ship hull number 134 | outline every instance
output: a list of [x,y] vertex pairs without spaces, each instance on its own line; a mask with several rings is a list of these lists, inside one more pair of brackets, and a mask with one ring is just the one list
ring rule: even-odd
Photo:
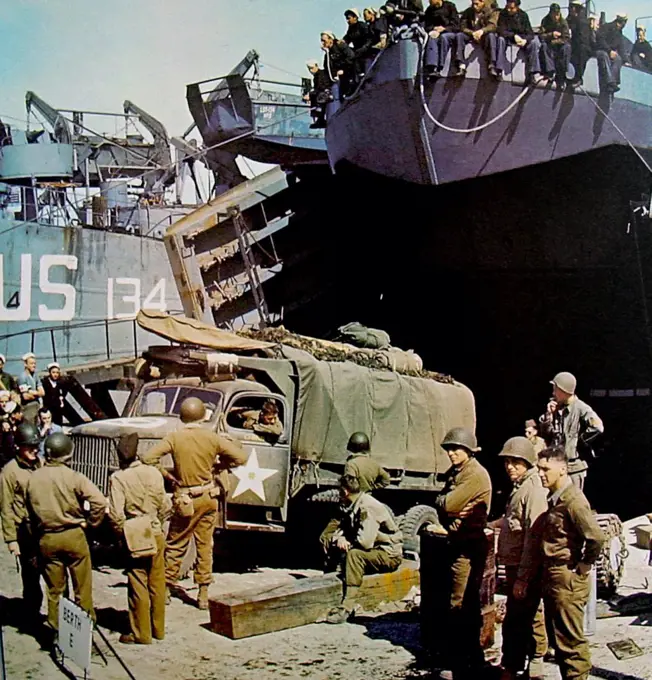
[[[38,289],[32,282],[32,254],[21,254],[20,283],[18,289],[4,280],[3,257],[0,253],[0,321],[27,321],[36,317],[44,321],[72,321],[77,313],[77,289],[71,284],[51,280],[55,271],[62,267],[67,269],[68,279],[73,279],[78,267],[78,257],[70,255],[42,255],[38,263]],[[84,317],[88,318],[89,313],[100,318],[117,319],[134,317],[140,309],[154,309],[166,312],[166,280],[162,278],[155,282],[150,291],[145,288],[140,278],[118,277],[100,281],[88,280],[77,285],[91,297],[86,302],[87,308]],[[105,297],[105,309],[92,309],[99,297]],[[32,298],[38,296],[40,303],[33,309]]]

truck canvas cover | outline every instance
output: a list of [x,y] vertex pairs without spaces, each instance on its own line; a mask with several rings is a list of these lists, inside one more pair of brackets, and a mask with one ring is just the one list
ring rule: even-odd
[[350,362],[331,362],[319,361],[306,352],[283,346],[283,354],[295,364],[299,378],[298,401],[292,451],[300,458],[341,464],[350,435],[357,430],[370,435],[373,456],[383,467],[428,473],[442,473],[451,465],[440,444],[450,427],[459,426],[475,429],[475,407],[472,392],[460,383],[448,384],[425,378],[416,378],[394,372],[370,369]]

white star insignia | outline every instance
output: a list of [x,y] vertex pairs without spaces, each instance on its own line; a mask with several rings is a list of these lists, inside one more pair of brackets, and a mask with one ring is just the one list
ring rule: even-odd
[[256,450],[253,448],[247,462],[242,466],[233,469],[232,472],[238,479],[237,486],[232,496],[234,498],[249,490],[256,494],[261,500],[266,501],[263,481],[275,474],[279,471],[275,469],[260,468]]

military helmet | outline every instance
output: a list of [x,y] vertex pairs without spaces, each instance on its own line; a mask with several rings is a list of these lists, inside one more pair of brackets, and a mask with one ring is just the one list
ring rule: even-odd
[[355,432],[350,436],[347,446],[347,450],[353,453],[364,452],[369,451],[370,447],[369,437],[364,432]]
[[47,459],[63,460],[71,457],[73,450],[73,442],[70,437],[62,432],[56,432],[46,437],[44,444],[44,452]]
[[180,409],[180,417],[182,422],[187,423],[201,421],[204,419],[206,412],[206,408],[202,400],[196,397],[186,398],[181,404]]
[[530,441],[525,437],[517,436],[511,438],[504,443],[501,453],[497,454],[501,457],[506,457],[522,459],[532,468],[536,463],[537,458],[534,447]]
[[441,443],[441,447],[445,449],[460,447],[465,449],[471,453],[476,453],[482,450],[478,447],[476,437],[472,431],[466,428],[460,427],[455,427],[448,431]]
[[14,437],[14,442],[17,447],[38,447],[40,444],[40,439],[38,429],[34,424],[28,423],[23,423],[17,427]]
[[573,395],[576,389],[577,381],[574,375],[568,372],[559,372],[553,379],[551,383],[567,394]]

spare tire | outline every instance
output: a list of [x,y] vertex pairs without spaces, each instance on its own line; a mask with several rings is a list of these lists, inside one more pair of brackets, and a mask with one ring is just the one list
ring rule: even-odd
[[596,520],[607,537],[596,563],[597,595],[604,599],[608,599],[615,594],[622,578],[626,559],[629,554],[621,520],[614,514],[596,514]]
[[403,515],[398,520],[400,528],[403,534],[403,550],[419,554],[420,550],[420,533],[427,524],[439,522],[437,511],[433,507],[426,505],[418,505],[411,508]]

